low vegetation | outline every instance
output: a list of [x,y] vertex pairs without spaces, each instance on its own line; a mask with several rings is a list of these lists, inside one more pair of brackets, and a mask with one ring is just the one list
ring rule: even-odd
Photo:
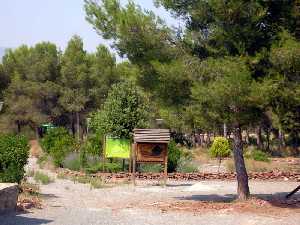
[[36,171],[34,174],[34,180],[38,183],[42,183],[40,184],[46,185],[53,182],[54,181],[49,175],[39,171]]
[[29,155],[29,149],[28,140],[24,136],[14,135],[0,135],[0,182],[9,182],[13,183],[15,182],[20,183],[23,178],[25,174],[24,166],[27,162]]

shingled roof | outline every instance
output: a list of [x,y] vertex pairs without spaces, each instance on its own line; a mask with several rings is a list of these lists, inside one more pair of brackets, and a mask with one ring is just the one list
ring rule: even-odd
[[134,142],[137,143],[169,143],[170,141],[170,133],[169,129],[134,129]]

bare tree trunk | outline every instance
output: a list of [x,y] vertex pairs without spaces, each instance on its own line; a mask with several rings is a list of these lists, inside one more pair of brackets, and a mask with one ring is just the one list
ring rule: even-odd
[[226,139],[227,137],[227,126],[225,122],[223,125],[223,135]]
[[39,140],[39,129],[37,125],[35,128],[36,141],[37,140]]
[[267,129],[266,134],[267,143],[266,150],[268,153],[270,150],[270,133],[269,129]]
[[17,121],[17,131],[19,135],[21,132],[21,126],[19,121]]
[[79,142],[80,139],[80,119],[79,112],[76,112],[76,122],[77,128],[76,133],[77,131],[77,138]]
[[243,154],[243,145],[241,131],[239,124],[234,127],[234,158],[236,171],[237,177],[238,187],[237,192],[239,201],[240,200],[246,200],[249,196],[250,194],[248,182],[248,177],[245,165]]
[[259,125],[256,130],[257,142],[258,149],[262,150],[263,148],[262,141],[261,128]]
[[278,136],[279,140],[279,151],[281,151],[285,144],[284,135],[284,134],[280,128],[279,130],[279,138]]
[[248,146],[250,143],[250,137],[249,132],[246,128],[246,142]]

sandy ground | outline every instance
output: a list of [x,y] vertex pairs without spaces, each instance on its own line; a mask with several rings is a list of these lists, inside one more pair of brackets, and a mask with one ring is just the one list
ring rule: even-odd
[[[294,182],[272,182],[250,181],[250,191],[255,196],[254,205],[250,203],[246,205],[231,202],[235,198],[236,188],[236,182],[226,181],[178,182],[169,181],[167,187],[162,187],[156,182],[145,183],[140,180],[135,187],[129,183],[108,188],[92,189],[89,184],[81,184],[62,179],[55,179],[54,183],[40,186],[43,209],[33,209],[27,212],[12,215],[0,216],[0,225],[38,225],[42,224],[57,225],[86,225],[109,224],[123,225],[158,224],[177,224],[220,225],[254,225],[258,224],[275,225],[300,225],[300,207],[293,205],[272,205],[272,199],[283,199],[285,194],[295,188],[298,184]],[[35,158],[31,158],[27,169],[39,170]],[[51,176],[55,177],[55,174],[45,170]],[[293,198],[300,199],[299,194]]]

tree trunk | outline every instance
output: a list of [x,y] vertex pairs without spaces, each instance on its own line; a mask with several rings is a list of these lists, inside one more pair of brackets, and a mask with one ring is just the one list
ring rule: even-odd
[[39,140],[39,129],[37,125],[35,128],[36,141],[37,140]]
[[238,125],[234,127],[234,158],[236,171],[237,177],[238,187],[237,192],[239,201],[240,200],[245,200],[249,197],[250,193],[248,183],[248,177],[245,165],[243,154],[243,145],[241,131],[239,125]]
[[266,150],[268,152],[270,152],[270,133],[269,129],[267,129],[266,134],[267,143]]
[[284,135],[281,129],[279,129],[279,136],[278,134],[279,142],[279,150],[280,152],[283,148],[285,144]]
[[79,142],[80,139],[80,117],[79,112],[76,112],[76,123],[77,127],[76,131],[77,133],[77,138]]
[[71,122],[71,128],[73,137],[75,138],[75,132],[76,134],[75,125],[75,115],[76,114],[72,113]]
[[257,141],[257,145],[258,149],[262,150],[263,148],[262,141],[261,128],[259,125],[256,130]]
[[19,121],[17,121],[17,131],[19,135],[21,132],[21,126]]
[[227,126],[225,122],[223,125],[223,134],[224,138],[227,138]]

